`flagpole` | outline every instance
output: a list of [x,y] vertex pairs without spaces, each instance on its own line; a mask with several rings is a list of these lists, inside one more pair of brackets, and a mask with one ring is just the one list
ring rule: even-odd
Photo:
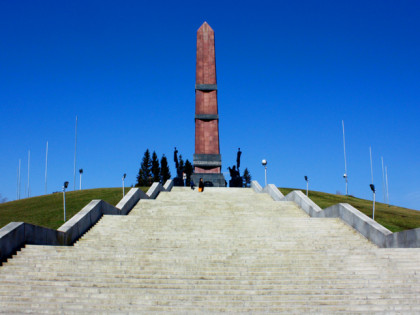
[[18,184],[18,200],[20,199],[21,195],[21,190],[20,192],[21,188],[21,159],[19,159],[19,169]]
[[46,143],[46,157],[45,172],[45,194],[47,194],[47,177],[48,161],[48,140]]
[[348,179],[347,170],[346,157],[345,140],[345,133],[344,124],[344,120],[342,120],[343,136],[343,140],[344,156],[345,168],[345,172],[344,176],[346,184],[346,195],[348,195]]
[[29,199],[30,195],[30,150],[28,150],[28,176],[27,191],[27,196]]
[[76,180],[76,161],[77,145],[77,129],[78,117],[76,116],[75,133],[75,144],[74,161],[74,178],[73,183],[74,185],[73,190],[75,190]]

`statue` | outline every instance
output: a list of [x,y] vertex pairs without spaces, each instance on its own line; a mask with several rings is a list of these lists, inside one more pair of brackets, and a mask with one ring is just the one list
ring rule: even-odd
[[174,160],[176,168],[177,169],[179,168],[178,157],[178,151],[175,146],[174,151]]
[[242,151],[241,153],[240,148],[238,148],[237,157],[237,161],[236,159],[237,165],[237,169],[239,173],[240,164],[240,162]]
[[232,187],[243,187],[243,181],[241,176],[240,175],[239,170],[237,170],[235,165],[231,168],[232,167],[228,167],[228,169],[230,173],[231,179],[229,182],[229,186]]
[[235,166],[231,167],[233,168],[228,167],[228,169],[230,173],[230,175],[232,179],[236,178],[240,176],[239,171],[237,171]]
[[[175,186],[184,186],[185,183],[184,182],[183,178],[184,166],[181,154],[178,160],[178,151],[176,147],[174,149],[174,159],[176,170],[176,175],[173,180]],[[180,166],[180,162],[181,160],[181,164]]]

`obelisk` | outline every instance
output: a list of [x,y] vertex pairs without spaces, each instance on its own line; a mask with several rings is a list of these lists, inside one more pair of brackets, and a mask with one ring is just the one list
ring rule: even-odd
[[196,185],[201,177],[207,185],[218,187],[225,187],[225,180],[223,174],[221,174],[221,158],[219,142],[219,122],[217,98],[216,63],[215,62],[215,50],[214,31],[205,21],[197,32],[196,71],[195,98],[195,153],[193,157],[194,173],[192,177]]

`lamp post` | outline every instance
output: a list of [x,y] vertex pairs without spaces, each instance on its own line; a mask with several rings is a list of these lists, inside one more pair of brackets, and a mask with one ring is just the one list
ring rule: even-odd
[[65,195],[65,191],[68,186],[69,182],[67,181],[65,182],[64,182],[62,190],[63,190],[63,200],[64,216],[64,222],[66,222],[66,204]]
[[370,184],[370,187],[373,193],[373,211],[372,218],[374,221],[375,209],[375,192],[376,192],[374,184]]
[[267,186],[267,160],[263,159],[262,162],[263,167],[264,165],[265,171],[265,186]]
[[80,179],[80,183],[79,190],[81,190],[82,184],[82,179],[83,169],[79,169]]
[[348,195],[348,177],[346,173],[344,173],[343,178],[345,179],[346,185],[346,195]]
[[304,176],[304,178],[307,184],[306,187],[307,185],[306,190],[306,196],[308,196],[308,185],[309,181],[307,176]]
[[123,193],[123,198],[125,195],[125,186],[124,182],[125,182],[126,175],[124,172],[122,179]]

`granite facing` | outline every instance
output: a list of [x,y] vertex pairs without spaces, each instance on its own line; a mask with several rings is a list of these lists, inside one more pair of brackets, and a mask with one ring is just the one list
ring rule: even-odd
[[197,60],[196,69],[196,84],[216,84],[215,52],[214,37],[214,32],[209,25],[205,21],[202,25],[197,32],[197,47],[196,56]]
[[193,162],[194,168],[193,181],[197,183],[201,177],[207,182],[216,187],[226,187],[224,176],[220,174],[221,168],[221,161],[219,141],[219,132],[217,94],[214,32],[206,22],[197,30],[196,71],[195,100],[195,152]]
[[195,146],[195,154],[219,154],[219,141],[218,124],[218,120],[209,120],[211,121],[199,120],[197,118],[195,125],[196,125]]
[[[200,180],[200,178],[202,178],[207,187],[207,185],[214,187],[226,187],[226,182],[223,174],[219,173],[195,173],[191,175],[191,177],[196,187],[197,186]],[[208,184],[211,183],[210,185]]]

